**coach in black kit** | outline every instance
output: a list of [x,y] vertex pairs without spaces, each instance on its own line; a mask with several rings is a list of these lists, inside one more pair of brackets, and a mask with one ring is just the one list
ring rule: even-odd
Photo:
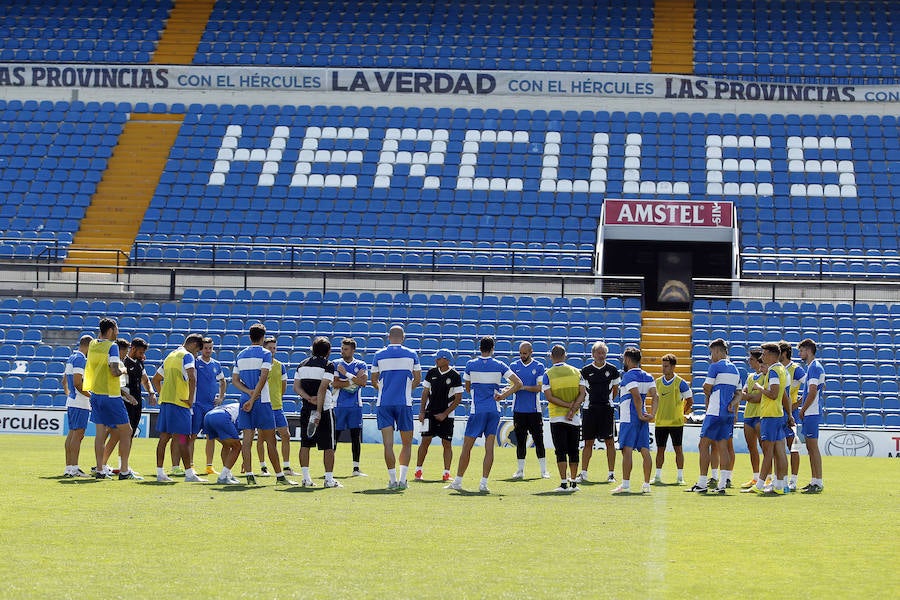
[[421,426],[421,440],[418,452],[415,479],[422,481],[422,466],[432,439],[436,436],[442,439],[444,464],[443,481],[450,479],[450,467],[452,460],[452,442],[454,430],[454,422],[453,415],[462,398],[463,387],[461,375],[451,367],[452,354],[449,350],[440,349],[435,356],[435,366],[428,371],[423,381],[423,393],[419,415]]
[[603,439],[606,449],[608,468],[608,474],[605,481],[609,483],[615,482],[614,474],[616,453],[615,449],[614,402],[619,392],[620,374],[617,368],[606,361],[608,348],[601,340],[592,346],[592,363],[582,368],[581,373],[588,385],[588,398],[582,409],[582,437],[584,444],[582,455],[582,472],[576,479],[579,483],[588,481],[588,469],[593,450],[593,444],[596,439]]

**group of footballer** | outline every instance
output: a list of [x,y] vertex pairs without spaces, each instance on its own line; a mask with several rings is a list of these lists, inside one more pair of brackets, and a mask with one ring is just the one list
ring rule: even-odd
[[[629,494],[633,451],[640,451],[643,461],[642,494],[651,490],[650,422],[654,422],[657,448],[655,484],[660,484],[666,448],[671,438],[678,470],[677,483],[684,485],[683,430],[694,403],[689,383],[675,374],[676,357],[671,353],[661,357],[662,376],[655,379],[641,368],[641,350],[632,346],[623,351],[623,371],[606,361],[608,348],[601,340],[592,345],[592,362],[580,369],[568,364],[564,346],[551,348],[549,369],[534,357],[531,343],[520,343],[519,359],[508,365],[494,357],[494,338],[480,339],[480,355],[467,362],[462,374],[453,368],[452,352],[441,349],[423,378],[417,352],[404,345],[405,333],[401,326],[390,327],[387,346],[376,353],[370,366],[355,357],[356,343],[351,337],[341,340],[341,358],[331,361],[331,341],[319,336],[312,342],[310,356],[297,366],[292,388],[300,400],[300,483],[291,480],[290,433],[282,405],[288,382],[287,367],[275,358],[277,342],[260,323],[249,327],[250,345],[237,354],[230,381],[241,393],[240,401],[227,401],[224,369],[213,357],[213,340],[193,332],[167,356],[151,380],[142,365],[147,344],[143,339],[121,340],[115,320],[101,319],[97,339],[84,335],[65,368],[69,433],[66,440],[66,477],[143,479],[129,467],[130,448],[142,414],[142,388],[149,393],[149,404],[158,405],[157,482],[174,481],[163,469],[169,443],[174,469],[182,462],[185,482],[206,482],[194,467],[194,444],[201,431],[207,437],[205,475],[217,475],[218,484],[240,484],[233,470],[239,457],[247,484],[257,484],[253,466],[253,443],[256,439],[261,477],[270,475],[266,454],[278,485],[315,487],[309,468],[311,447],[323,451],[324,487],[343,487],[333,474],[338,435],[347,430],[352,446],[353,476],[364,476],[359,465],[363,423],[361,389],[370,384],[377,390],[376,417],[391,491],[407,489],[414,428],[412,391],[421,383],[423,391],[419,407],[420,438],[413,479],[424,481],[424,462],[434,436],[442,440],[443,479],[448,489],[460,491],[476,440],[484,437],[484,456],[479,491],[487,494],[503,401],[513,397],[513,434],[519,466],[511,479],[523,480],[529,436],[534,446],[542,478],[549,478],[544,440],[542,394],[546,404],[560,482],[556,492],[575,492],[586,481],[596,440],[604,443],[607,461],[606,483],[615,483],[616,440],[615,411],[619,410],[618,444],[622,454],[622,480],[612,494]],[[740,402],[745,402],[743,426],[754,474],[741,490],[775,495],[796,489],[800,439],[806,442],[813,476],[804,493],[822,492],[821,458],[817,446],[821,394],[826,379],[812,339],[798,344],[803,365],[792,362],[789,343],[767,343],[749,353],[750,374],[743,386],[738,368],[729,360],[724,339],[710,342],[710,368],[703,387],[706,409],[700,436],[700,477],[688,492],[726,494],[734,466],[733,432]],[[452,476],[454,417],[465,391],[471,398],[456,475]],[[96,425],[95,466],[89,476],[77,466],[80,447],[89,420]],[[212,468],[215,440],[221,445],[222,472]],[[121,461],[117,470],[106,465],[117,444]],[[399,456],[394,451],[395,431],[402,441]]]

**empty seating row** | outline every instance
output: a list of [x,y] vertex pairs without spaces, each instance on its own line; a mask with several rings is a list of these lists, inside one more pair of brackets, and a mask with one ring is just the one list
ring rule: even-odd
[[288,5],[271,1],[249,3],[220,0],[215,6],[194,59],[194,64],[218,64],[441,69],[490,69],[649,72],[652,31],[652,1],[644,0],[623,5],[612,2],[581,2],[504,0],[490,4],[454,2],[435,3],[378,1],[364,4],[350,2],[328,3],[311,0]]
[[900,78],[900,71],[894,59],[899,43],[894,25],[900,16],[897,4],[888,0],[863,1],[850,3],[835,1],[804,1],[792,2],[737,0],[730,3],[705,0],[696,3],[694,60],[696,74],[739,78],[835,84],[860,83],[896,83]]
[[9,62],[73,62],[92,63],[105,62],[128,63],[145,63],[149,61],[174,3],[170,0],[149,3],[136,0],[111,0],[63,2],[59,1],[24,0],[8,4],[0,17],[0,61]]

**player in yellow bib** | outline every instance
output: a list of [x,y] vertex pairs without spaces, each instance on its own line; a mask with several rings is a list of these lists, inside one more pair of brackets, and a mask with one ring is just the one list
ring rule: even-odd
[[786,452],[790,452],[789,461],[791,474],[787,486],[790,491],[796,491],[800,462],[800,443],[795,431],[797,422],[799,418],[799,410],[800,404],[799,397],[800,387],[806,375],[805,368],[792,360],[792,348],[789,342],[782,340],[779,344],[780,353],[780,362],[785,368],[788,383],[784,391],[789,397],[791,409],[790,413],[794,419],[795,424],[792,428],[786,426],[785,435]]
[[543,377],[542,390],[548,402],[551,436],[554,445],[558,469],[561,480],[560,486],[554,491],[561,492],[572,492],[578,490],[576,479],[578,474],[581,419],[579,411],[587,392],[587,385],[579,369],[566,363],[566,352],[564,346],[556,345],[551,349],[550,356],[553,364],[545,373]]
[[152,385],[159,395],[160,411],[157,420],[156,427],[160,435],[157,447],[157,482],[172,482],[165,473],[163,467],[166,451],[166,446],[170,440],[179,445],[179,454],[185,469],[185,482],[206,482],[198,476],[193,469],[193,452],[192,433],[193,423],[192,412],[196,391],[196,379],[195,356],[202,347],[202,335],[194,333],[186,337],[183,345],[170,352],[151,380]]
[[750,369],[745,386],[742,391],[742,399],[745,403],[743,418],[743,425],[744,435],[748,448],[753,475],[750,480],[741,485],[742,492],[750,492],[756,484],[760,474],[760,455],[759,451],[760,427],[760,403],[750,401],[750,397],[754,394],[758,394],[763,388],[765,377],[765,366],[762,360],[762,349],[755,348],[749,351],[748,364]]
[[90,393],[91,419],[96,425],[95,444],[95,452],[97,463],[95,477],[99,479],[108,479],[112,476],[104,471],[104,456],[105,444],[109,430],[117,430],[119,437],[120,470],[119,479],[140,479],[130,469],[128,461],[131,449],[132,431],[128,414],[122,401],[120,378],[125,372],[120,360],[119,349],[117,345],[118,329],[116,321],[109,318],[102,318],[99,324],[100,336],[89,344],[82,389]]
[[[784,414],[788,414],[788,425],[793,426],[793,419],[790,415],[789,399],[784,392],[788,383],[786,371],[779,361],[780,351],[777,343],[768,342],[762,345],[762,358],[767,370],[760,391],[750,395],[750,402],[760,402],[760,434],[763,450],[763,458],[759,477],[753,490],[762,493],[784,494],[785,483],[784,479],[787,473],[787,457],[783,441],[785,437]],[[775,478],[773,486],[767,488],[764,483],[774,462]]]
[[[277,347],[277,339],[271,335],[264,339],[263,347],[273,355],[272,366],[268,374],[268,386],[271,404],[275,421],[275,432],[280,437],[283,463],[283,473],[287,476],[294,475],[290,463],[290,435],[287,421],[283,409],[283,398],[287,388],[288,375],[285,365],[278,360],[274,358]],[[260,463],[260,475],[266,477],[270,476],[265,457],[264,448],[265,442],[261,437],[257,443],[257,452]]]
[[693,402],[691,389],[688,383],[674,372],[678,360],[674,354],[668,353],[661,358],[662,376],[654,381],[658,397],[658,407],[655,418],[655,435],[657,450],[655,462],[656,472],[653,483],[657,485],[662,484],[662,470],[665,458],[665,450],[670,436],[675,453],[677,472],[677,485],[685,485],[684,477],[683,430],[686,414],[690,414]]

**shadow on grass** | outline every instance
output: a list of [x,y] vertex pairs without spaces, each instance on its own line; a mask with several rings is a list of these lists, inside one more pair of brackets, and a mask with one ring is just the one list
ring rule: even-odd
[[95,483],[101,481],[94,478],[43,478],[46,479],[57,479],[58,483],[66,485],[79,484],[84,484]]
[[577,494],[569,490],[564,491],[548,490],[546,491],[532,493],[533,496],[567,496]]
[[500,481],[513,483],[520,482],[533,482],[543,480],[544,478],[539,476],[535,477],[515,478],[511,477],[498,480]]
[[362,490],[351,492],[355,494],[372,495],[402,495],[404,490],[398,490],[383,488],[373,489]]
[[581,487],[606,486],[614,482],[609,482],[605,480],[599,481],[587,480],[589,481],[584,481],[578,482],[578,486]]
[[163,486],[163,487],[175,485],[178,482],[174,481],[163,481],[147,480],[136,482],[140,485],[159,486]]
[[276,491],[280,492],[297,493],[311,493],[320,491],[327,488],[322,487],[324,486],[308,487],[298,486],[276,487]]
[[242,492],[260,489],[264,489],[268,486],[258,485],[232,484],[233,485],[220,484],[217,483],[205,486],[212,490],[224,492]]
[[505,494],[493,493],[491,492],[473,491],[462,489],[464,490],[458,490],[454,493],[449,495],[452,497],[496,497],[500,498],[505,497]]

